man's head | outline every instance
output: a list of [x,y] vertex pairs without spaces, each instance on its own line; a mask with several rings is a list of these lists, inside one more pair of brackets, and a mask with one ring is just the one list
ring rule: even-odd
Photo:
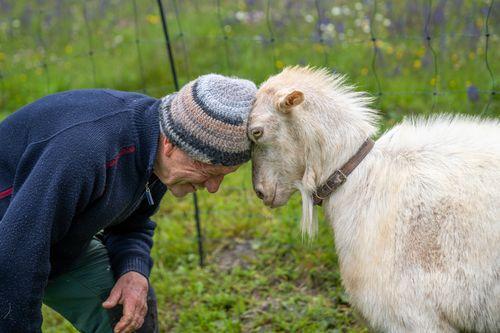
[[250,159],[250,142],[247,136],[247,119],[255,97],[256,89],[255,85],[250,81],[213,74],[208,74],[200,77],[184,86],[178,93],[167,96],[162,101],[160,108],[160,123],[161,133],[157,159],[155,165],[155,174],[167,185],[174,195],[181,196],[194,191],[199,187],[206,187],[209,192],[216,192],[223,178],[227,174],[236,170],[239,166]]

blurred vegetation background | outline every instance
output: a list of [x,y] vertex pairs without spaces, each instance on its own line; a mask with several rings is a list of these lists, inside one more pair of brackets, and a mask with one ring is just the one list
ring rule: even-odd
[[[243,77],[259,83],[288,65],[312,65],[347,74],[350,82],[378,98],[375,105],[384,115],[381,131],[409,115],[449,112],[491,117],[500,117],[497,80],[499,69],[498,5],[492,0],[428,0],[424,1],[370,0],[347,1],[237,0],[195,1],[163,0],[180,86],[200,75],[211,72]],[[199,268],[191,196],[180,200],[167,195],[155,219],[158,223],[153,254],[156,263],[151,278],[159,299],[161,332],[363,332],[367,330],[348,304],[338,270],[332,232],[326,223],[321,223],[322,232],[315,242],[303,242],[299,233],[300,206],[298,196],[286,207],[270,211],[256,199],[251,189],[250,168],[248,164],[227,178],[217,195],[199,194],[207,263],[206,268]],[[168,61],[157,0],[150,0],[16,0],[0,0],[0,121],[23,105],[47,94],[70,89],[102,87],[142,92],[159,98],[175,90]],[[49,309],[44,308],[44,332],[73,332],[71,325]]]

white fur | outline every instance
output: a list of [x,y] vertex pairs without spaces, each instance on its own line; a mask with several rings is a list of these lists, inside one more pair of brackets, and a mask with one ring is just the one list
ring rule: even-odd
[[[407,119],[381,136],[373,149],[336,192],[324,201],[323,208],[333,228],[343,282],[352,303],[366,319],[373,329],[386,332],[500,332],[500,121],[461,116],[438,115],[426,118]],[[377,116],[375,111],[368,107],[369,99],[344,85],[343,80],[322,70],[296,67],[288,69],[264,82],[259,90],[256,103],[250,117],[249,128],[264,126],[264,136],[257,140],[253,151],[254,187],[263,193],[266,204],[276,206],[286,203],[296,187],[303,196],[302,231],[311,235],[316,232],[315,215],[310,197],[313,190],[354,154],[365,139],[375,133]],[[295,90],[304,92],[304,102],[285,114],[274,109],[278,99]]]

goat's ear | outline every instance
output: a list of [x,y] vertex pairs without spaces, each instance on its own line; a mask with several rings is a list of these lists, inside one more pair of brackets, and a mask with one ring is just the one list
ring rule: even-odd
[[286,114],[290,112],[293,108],[300,104],[304,101],[304,95],[301,91],[295,90],[286,93],[281,96],[279,96],[277,103],[277,109],[281,112]]

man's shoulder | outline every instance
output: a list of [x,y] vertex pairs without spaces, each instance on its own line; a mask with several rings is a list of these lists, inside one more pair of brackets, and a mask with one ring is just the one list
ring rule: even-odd
[[73,121],[76,122],[87,119],[89,120],[93,118],[115,113],[118,111],[131,110],[131,105],[140,100],[154,101],[154,98],[138,93],[114,90],[110,89],[82,89],[78,90],[71,90],[60,92],[43,97],[21,108],[11,115],[15,118],[23,118],[27,121],[36,121],[46,119],[57,118],[58,122],[65,121],[69,122]]
[[112,155],[124,150],[128,147],[135,147],[136,143],[136,139],[134,135],[128,135],[124,133],[131,131],[130,119],[124,114],[96,121],[84,122],[75,125],[56,135],[47,143],[47,147],[68,155],[71,158],[76,158],[90,164],[94,164],[104,166],[109,159],[113,158]]
[[101,146],[105,148],[124,135],[130,135],[133,124],[134,101],[148,96],[130,92],[125,92],[107,89],[84,89],[82,90],[71,90],[47,96],[36,101],[15,112],[5,123],[10,122],[20,122],[28,128],[29,135],[28,144],[44,145],[53,142],[61,142],[73,147],[88,147],[97,152]]
[[140,93],[128,91],[124,91],[105,88],[98,88],[96,89],[80,89],[68,90],[59,92],[42,97],[39,101],[45,100],[56,99],[62,100],[67,99],[72,100],[97,101],[104,99],[112,99],[126,102],[132,100],[139,98],[153,98],[146,95]]
[[142,94],[106,89],[84,89],[67,91],[45,97],[17,111],[10,117],[4,121],[0,127],[0,134],[12,135],[10,128],[17,128],[21,125],[24,135],[16,147],[19,155],[30,156],[31,160],[36,160],[46,154],[61,161],[80,163],[85,163],[90,167],[103,167],[128,147],[136,147],[139,143],[137,129],[136,118],[156,101]]

